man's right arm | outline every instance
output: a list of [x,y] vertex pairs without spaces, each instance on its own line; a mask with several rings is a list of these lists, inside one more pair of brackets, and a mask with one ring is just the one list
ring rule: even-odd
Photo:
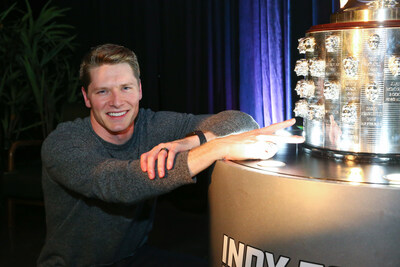
[[279,136],[273,134],[278,130],[283,129],[291,126],[295,123],[295,119],[291,119],[283,122],[271,125],[267,127],[246,132],[239,134],[235,134],[220,138],[216,138],[213,140],[191,150],[188,155],[188,160],[189,170],[192,176],[194,176],[211,165],[217,160],[235,160],[258,159],[268,159],[274,156],[278,152],[277,143],[300,143],[304,142],[304,138],[300,136]]

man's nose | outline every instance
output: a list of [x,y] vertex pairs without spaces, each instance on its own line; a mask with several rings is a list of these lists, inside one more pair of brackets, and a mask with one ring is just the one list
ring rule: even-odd
[[110,105],[115,106],[113,107],[118,107],[122,105],[123,101],[121,94],[118,91],[114,92],[116,91],[112,92],[110,101]]

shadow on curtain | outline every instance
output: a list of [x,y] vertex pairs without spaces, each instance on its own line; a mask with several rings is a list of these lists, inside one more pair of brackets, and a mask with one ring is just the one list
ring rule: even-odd
[[288,10],[287,2],[279,0],[241,0],[239,6],[239,20],[240,70],[240,109],[249,114],[262,126],[281,121],[288,117],[291,113],[290,102],[291,94],[291,90],[285,86],[287,77],[285,74],[286,64],[285,55],[289,55],[289,53],[285,53],[287,33],[285,31],[285,26],[288,22],[287,18]]

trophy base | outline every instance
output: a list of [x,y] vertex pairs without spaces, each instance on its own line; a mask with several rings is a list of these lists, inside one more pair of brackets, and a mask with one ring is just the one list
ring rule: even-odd
[[400,163],[400,154],[389,153],[385,154],[377,153],[359,153],[327,149],[315,147],[305,143],[302,147],[305,152],[313,156],[324,158],[328,158],[333,159],[339,161],[350,161],[368,163]]

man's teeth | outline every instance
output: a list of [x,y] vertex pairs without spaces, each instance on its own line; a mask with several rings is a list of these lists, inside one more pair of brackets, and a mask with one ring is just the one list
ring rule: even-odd
[[127,111],[124,111],[120,112],[109,112],[108,115],[117,117],[120,116],[121,116],[127,113]]

